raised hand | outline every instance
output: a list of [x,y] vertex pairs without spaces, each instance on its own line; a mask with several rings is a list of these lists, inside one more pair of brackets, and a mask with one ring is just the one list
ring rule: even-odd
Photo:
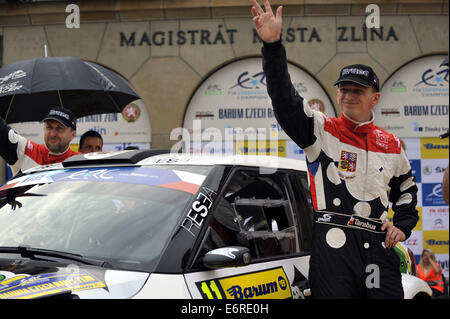
[[282,6],[277,7],[276,15],[273,14],[270,4],[268,0],[263,0],[265,8],[265,12],[256,0],[250,0],[253,6],[252,8],[253,22],[258,34],[263,41],[268,42],[274,42],[280,39],[282,24]]

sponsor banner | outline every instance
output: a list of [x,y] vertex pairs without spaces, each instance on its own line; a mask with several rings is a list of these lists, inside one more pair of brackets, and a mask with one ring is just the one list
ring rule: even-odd
[[445,56],[443,55],[434,55],[425,57],[412,61],[395,72],[384,84],[381,90],[381,98],[376,108],[374,108],[375,116],[375,124],[381,127],[381,128],[402,138],[407,137],[437,137],[447,131],[448,127],[449,107],[449,84],[448,79],[449,67],[440,65]]
[[413,160],[416,159],[420,160],[421,158],[421,148],[420,139],[418,138],[404,138],[400,139],[402,140],[404,146],[405,152],[409,160]]
[[[151,148],[151,144],[149,143],[104,143],[103,146],[102,151],[105,152],[121,151],[127,149],[125,148],[131,147],[136,148],[140,150],[147,150]],[[78,152],[79,148],[79,144],[71,144],[70,146],[71,150]]]
[[[77,119],[77,134],[72,143],[77,145],[82,134],[89,130],[93,130],[98,132],[102,136],[104,143],[151,143],[151,137],[150,121],[148,117],[146,108],[142,100],[137,100],[126,106],[121,113],[99,114],[86,116]],[[44,144],[44,136],[43,123],[39,122],[29,122],[25,123],[9,124],[16,132],[28,139],[40,144]]]
[[286,140],[270,141],[265,141],[236,141],[235,149],[237,155],[268,155],[273,156],[286,157]]
[[411,235],[407,240],[403,242],[407,248],[408,247],[412,251],[414,255],[420,255],[422,254],[423,246],[423,242],[422,231],[412,231]]
[[[432,138],[420,138],[421,150],[421,159],[447,159],[448,161],[449,155],[449,139]],[[447,119],[448,122],[448,116]]]
[[444,201],[442,187],[442,183],[422,183],[422,206],[445,206],[446,202]]
[[421,174],[423,183],[442,183],[443,179],[444,172],[449,162],[448,158],[446,159],[423,159],[421,162]]
[[230,155],[234,155],[235,151],[235,142],[231,140],[232,141],[216,141],[204,142],[206,141],[200,142],[201,141],[196,142],[184,143],[184,149],[186,153],[193,154],[209,154],[207,155],[221,154],[226,156]]
[[196,285],[204,299],[286,299],[292,297],[291,288],[286,275],[282,267],[278,267],[264,271],[245,274],[231,277],[219,278],[207,281],[197,282]]
[[151,149],[151,143],[131,143],[127,142],[129,143],[108,143],[103,145],[103,150],[104,152],[121,151],[126,149],[127,148],[136,148],[140,150],[147,150]]
[[440,265],[444,275],[447,278],[449,278],[449,255],[447,254],[435,254],[435,256],[437,261]]
[[[193,95],[186,109],[183,125],[191,134],[195,131],[195,120],[201,120],[202,129],[217,128],[222,136],[225,136],[227,128],[238,131],[252,128],[257,131],[262,129],[266,132],[265,139],[273,138],[272,134],[277,133],[281,139],[288,139],[276,120],[267,91],[266,78],[262,68],[261,58],[246,58],[226,65],[208,77],[197,89]],[[289,72],[294,86],[297,90],[309,103],[312,108],[323,112],[330,117],[337,117],[333,105],[326,92],[315,78],[295,65],[288,63]]]
[[447,230],[445,231],[423,231],[423,249],[428,248],[432,250],[435,254],[449,254],[449,231]]
[[422,180],[422,173],[421,164],[421,160],[411,160],[411,159],[409,160],[412,172],[415,178],[415,182],[419,184]]
[[431,231],[438,230],[449,230],[449,206],[438,206],[436,207],[422,207],[423,221],[423,227],[422,225],[423,230]]
[[286,157],[289,158],[297,159],[302,160],[306,160],[306,156],[303,150],[294,142],[290,140],[287,140],[286,143]]

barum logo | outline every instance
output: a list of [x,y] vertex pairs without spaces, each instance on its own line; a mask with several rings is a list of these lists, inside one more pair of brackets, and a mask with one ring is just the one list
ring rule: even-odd
[[427,245],[432,246],[440,246],[449,245],[449,240],[442,240],[428,239],[430,240],[426,240]]
[[266,296],[278,292],[278,285],[276,281],[272,281],[274,282],[264,283],[256,286],[252,286],[244,287],[238,285],[234,285],[226,291],[235,299],[248,299],[257,297],[262,296]]
[[424,144],[424,145],[427,150],[432,150],[436,149],[439,150],[441,149],[446,150],[444,149],[449,149],[449,145],[445,145],[429,143],[428,143]]

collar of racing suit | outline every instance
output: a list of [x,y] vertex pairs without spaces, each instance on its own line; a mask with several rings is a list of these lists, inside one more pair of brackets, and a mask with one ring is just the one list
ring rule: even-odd
[[70,145],[68,145],[66,149],[62,152],[61,153],[57,153],[51,152],[48,148],[46,144],[44,144],[44,145],[48,151],[48,154],[52,156],[59,156],[64,154],[70,149]]
[[340,118],[344,125],[351,130],[356,133],[367,133],[373,130],[375,116],[372,110],[371,113],[371,120],[370,120],[366,122],[358,122],[351,119],[342,112]]

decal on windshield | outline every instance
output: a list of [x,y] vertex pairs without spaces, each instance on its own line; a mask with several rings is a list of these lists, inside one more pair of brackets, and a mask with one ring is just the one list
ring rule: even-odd
[[66,291],[77,291],[94,289],[107,287],[104,283],[96,279],[93,275],[86,271],[81,271],[77,273],[51,273],[25,277],[23,275],[10,278],[0,282],[0,299],[23,299],[34,298],[59,293]]
[[56,182],[79,181],[114,182],[140,184],[163,187],[190,193],[196,194],[205,177],[204,175],[181,171],[147,167],[123,167],[119,168],[92,168],[48,171],[24,176],[11,180],[0,188],[0,192],[9,188],[13,188],[31,185],[44,184]]
[[212,205],[216,194],[215,192],[205,187],[203,187],[192,204],[190,209],[186,217],[181,226],[181,227],[187,231],[193,236],[195,237],[202,225],[204,220],[207,216]]

